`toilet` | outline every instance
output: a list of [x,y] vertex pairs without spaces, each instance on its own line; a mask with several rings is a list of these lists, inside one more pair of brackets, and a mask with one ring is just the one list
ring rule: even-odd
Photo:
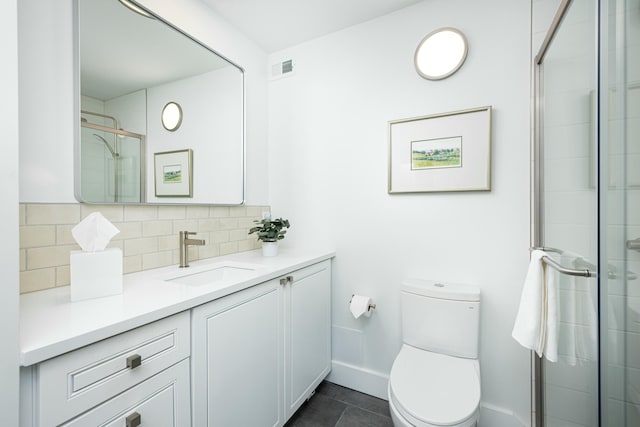
[[407,279],[402,284],[401,297],[403,344],[393,364],[389,378],[388,393],[391,416],[395,427],[419,426],[424,427],[474,427],[478,419],[481,393],[478,354],[480,294],[479,288],[470,285],[452,284],[419,279]]

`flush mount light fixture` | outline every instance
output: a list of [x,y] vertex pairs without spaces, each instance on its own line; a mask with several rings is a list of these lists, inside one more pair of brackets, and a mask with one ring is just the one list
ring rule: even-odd
[[179,104],[175,102],[169,102],[163,107],[161,118],[163,126],[166,130],[171,131],[176,131],[180,126],[182,121],[183,115],[182,110]]
[[444,79],[452,75],[461,67],[465,60],[467,55],[468,47],[467,41],[463,33],[455,28],[445,27],[436,30],[428,34],[419,44],[416,50],[414,58],[415,66],[418,73],[424,78],[430,80],[439,80]]

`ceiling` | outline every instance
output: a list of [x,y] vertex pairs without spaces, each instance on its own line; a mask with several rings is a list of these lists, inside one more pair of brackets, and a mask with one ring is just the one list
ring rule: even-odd
[[379,17],[424,0],[258,0],[202,0],[221,16],[270,53]]

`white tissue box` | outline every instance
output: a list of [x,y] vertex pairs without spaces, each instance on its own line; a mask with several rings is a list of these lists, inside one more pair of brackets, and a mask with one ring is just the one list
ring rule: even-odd
[[123,289],[123,270],[122,251],[118,248],[110,248],[102,251],[94,252],[71,251],[70,256],[70,269],[71,301],[78,301],[88,299],[121,294]]

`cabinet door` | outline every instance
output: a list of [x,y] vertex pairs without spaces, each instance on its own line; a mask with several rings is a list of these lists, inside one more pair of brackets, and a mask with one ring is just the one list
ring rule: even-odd
[[331,313],[330,309],[331,289],[331,261],[328,260],[293,273],[285,286],[284,298],[286,311],[285,320],[285,414],[287,419],[301,406],[330,371],[331,361]]
[[182,427],[191,425],[189,393],[189,359],[185,360],[169,368],[69,422],[63,427],[74,427],[93,426],[116,427],[124,426],[127,419],[136,418],[140,421],[140,426],[168,427]]
[[192,312],[192,347],[193,421],[196,426],[233,427],[282,426],[282,353],[280,344],[282,327],[278,281],[270,281],[197,307]]

